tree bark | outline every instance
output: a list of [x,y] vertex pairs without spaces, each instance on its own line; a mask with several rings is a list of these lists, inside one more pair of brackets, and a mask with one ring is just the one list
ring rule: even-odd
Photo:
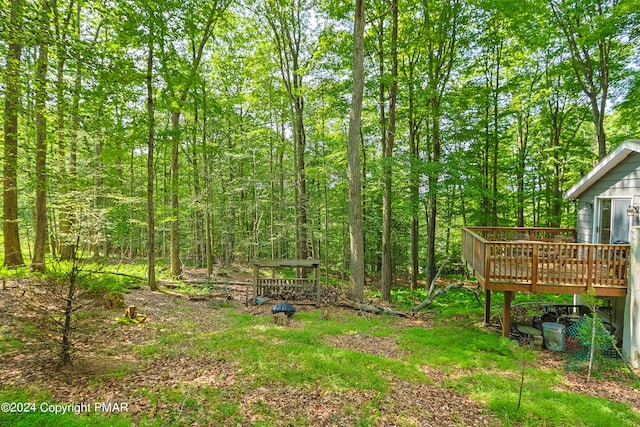
[[[172,135],[170,173],[171,171],[171,210],[172,214],[171,229],[171,242],[170,247],[171,269],[171,275],[176,278],[182,276],[182,269],[180,257],[179,221],[180,216],[179,207],[179,198],[178,194],[179,190],[179,147],[181,138],[180,131],[180,120],[181,112],[173,110],[171,114]],[[186,99],[186,93],[182,100]]]
[[11,0],[10,7],[10,21],[7,33],[8,37],[8,46],[5,73],[4,134],[3,194],[3,225],[4,247],[4,265],[8,267],[15,267],[24,265],[24,260],[21,248],[18,221],[17,160],[18,162],[18,118],[20,110],[20,68],[22,45],[19,38],[22,30],[22,14],[23,4],[22,0]]
[[153,86],[154,38],[154,23],[155,17],[152,11],[149,12],[149,33],[146,76],[148,136],[147,139],[147,205],[148,227],[148,283],[151,290],[158,291],[158,286],[155,273],[155,228],[154,205],[154,162],[155,140],[155,120]]
[[415,54],[411,56],[408,64],[409,70],[409,88],[408,101],[409,105],[408,118],[409,135],[410,175],[409,191],[410,195],[411,223],[411,290],[417,289],[419,270],[419,222],[418,218],[419,214],[420,194],[419,190],[420,182],[420,178],[419,165],[420,161],[419,142],[419,131],[421,122],[416,111],[416,88],[418,84],[415,79],[416,64],[420,54]]
[[530,112],[518,112],[517,121],[517,144],[518,148],[517,155],[516,175],[517,189],[516,216],[517,220],[515,225],[519,227],[524,227],[525,195],[525,183],[526,161],[529,145],[529,131]]
[[[431,283],[436,276],[436,246],[439,182],[442,171],[440,130],[441,120],[441,105],[445,90],[449,81],[456,52],[457,40],[457,34],[462,6],[458,0],[449,0],[441,6],[443,10],[424,10],[424,26],[430,29],[427,41],[428,71],[428,89],[430,94],[427,105],[429,113],[427,119],[431,125],[432,135],[432,150],[429,158],[431,165],[428,177],[428,205],[426,209],[427,223],[427,256],[426,277],[427,283]],[[440,36],[435,36],[436,32]]]
[[[214,24],[229,4],[229,0],[223,0],[218,3],[217,1],[212,4],[205,25],[203,29],[202,36],[193,53],[188,75],[184,76],[185,80],[177,96],[174,100],[177,104],[171,111],[172,136],[171,163],[170,169],[171,173],[171,210],[172,214],[171,229],[171,244],[170,248],[171,262],[171,275],[179,278],[182,274],[182,268],[180,258],[179,215],[179,160],[178,156],[181,137],[180,119],[183,107],[193,83],[196,79],[205,46],[211,36]],[[196,46],[195,40],[191,40],[193,46]]]
[[[70,200],[70,184],[66,162],[67,146],[67,135],[66,118],[68,105],[65,96],[65,84],[64,76],[66,61],[68,57],[68,42],[67,37],[70,21],[73,14],[74,3],[70,1],[63,20],[61,20],[55,3],[53,9],[54,23],[56,38],[56,53],[57,57],[56,72],[56,102],[57,154],[58,174],[57,181],[59,189],[60,198],[65,205],[69,206],[74,203]],[[60,209],[59,216],[59,228],[57,248],[52,246],[52,250],[59,250],[60,260],[71,260],[74,246],[70,240],[69,234],[71,227],[71,211],[66,209]]]
[[195,260],[194,265],[198,267],[205,266],[205,251],[203,243],[205,239],[203,235],[204,228],[203,193],[200,184],[200,174],[198,158],[199,158],[197,139],[198,141],[199,123],[199,110],[196,104],[194,115],[194,122],[192,132],[192,142],[191,146],[192,150],[191,165],[192,163],[193,191],[196,200],[194,212],[193,233],[193,237],[195,248]]
[[493,94],[492,98],[493,114],[492,120],[493,128],[492,139],[493,145],[492,149],[493,153],[492,168],[492,212],[491,210],[492,226],[498,226],[498,200],[499,196],[498,179],[499,163],[498,165],[500,140],[499,119],[499,105],[500,83],[501,64],[503,47],[503,41],[501,40],[496,47],[495,55],[495,72],[494,81],[492,85]]
[[360,167],[360,139],[362,108],[364,85],[364,29],[365,23],[364,0],[356,0],[354,25],[353,70],[353,84],[348,137],[348,169],[349,191],[349,222],[350,244],[350,281],[348,294],[351,300],[359,301],[363,299],[365,275],[364,262],[364,238]]
[[207,126],[208,108],[206,92],[206,87],[203,83],[202,92],[203,115],[202,124],[202,154],[204,189],[204,202],[205,210],[204,214],[205,226],[205,250],[207,273],[207,278],[211,277],[213,273],[213,243],[212,220],[212,216],[210,212],[210,199],[211,179],[209,167],[209,158],[207,150]]
[[400,317],[409,317],[407,313],[400,312],[386,307],[381,307],[370,304],[366,304],[354,301],[346,300],[341,300],[340,303],[343,306],[349,307],[357,310],[374,314],[381,314],[392,315]]
[[35,219],[35,230],[34,251],[30,270],[45,273],[45,257],[47,241],[47,174],[46,170],[47,150],[47,128],[46,115],[47,81],[49,39],[49,2],[45,0],[42,5],[43,9],[40,13],[40,43],[36,69],[35,96],[36,131],[36,180]]
[[[299,232],[297,255],[298,259],[305,259],[308,257],[309,247],[307,208],[308,203],[307,198],[306,182],[305,159],[306,139],[304,127],[303,116],[304,102],[301,96],[296,96],[295,105],[295,123],[294,127],[297,137],[295,137],[296,163],[296,187],[298,191],[297,204],[297,209],[298,234]],[[296,93],[301,91],[301,85],[295,89]]]
[[[82,63],[81,52],[79,49],[76,55],[76,67],[75,72],[71,113],[71,128],[69,152],[69,160],[68,189],[71,195],[70,203],[75,203],[74,195],[77,190],[77,162],[78,144],[80,125],[80,100],[82,84]],[[76,259],[77,243],[75,244],[71,235],[67,244],[63,246],[62,255],[63,259]],[[73,213],[67,217],[69,230],[75,221],[75,216]],[[94,45],[98,36],[98,30],[94,37]],[[79,15],[78,17],[77,27],[80,28]]]
[[436,245],[438,202],[438,194],[440,173],[439,169],[440,165],[441,149],[439,133],[439,118],[435,116],[431,118],[433,121],[433,144],[430,159],[433,165],[428,177],[428,182],[429,190],[426,223],[427,221],[427,252],[426,275],[426,283],[431,283],[434,279],[436,275]]
[[[287,10],[287,5],[271,3],[265,7],[265,15],[272,31],[274,42],[276,46],[282,79],[288,95],[290,107],[293,114],[293,129],[296,190],[296,256],[301,259],[307,259],[310,246],[308,228],[306,176],[305,160],[306,140],[304,121],[304,108],[303,85],[304,66],[300,63],[304,34],[302,30],[303,21],[300,14],[304,5],[296,3]],[[302,276],[307,275],[303,268]]]
[[[458,289],[460,288],[467,289],[464,283],[452,283],[443,288],[442,287],[432,288],[429,293],[427,297],[423,302],[412,308],[411,312],[416,313],[420,311],[428,306],[440,295],[447,292],[452,289]],[[476,299],[478,299],[477,294],[476,295]]]
[[381,297],[383,301],[387,302],[391,300],[391,289],[393,281],[393,272],[392,249],[391,235],[392,215],[392,170],[393,148],[395,139],[396,125],[396,104],[398,84],[398,52],[397,48],[398,26],[398,0],[391,0],[392,19],[391,62],[391,75],[392,83],[390,91],[389,108],[389,120],[387,133],[384,135],[383,154],[383,188],[384,186],[383,199],[382,236],[382,266],[381,289]]

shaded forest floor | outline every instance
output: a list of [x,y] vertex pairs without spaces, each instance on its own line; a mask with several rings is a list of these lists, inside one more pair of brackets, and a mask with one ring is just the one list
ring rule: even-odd
[[[228,425],[352,425],[360,423],[370,425],[412,425],[419,426],[499,425],[504,423],[483,403],[449,385],[470,369],[458,371],[425,364],[420,368],[429,381],[413,381],[403,377],[389,378],[389,390],[383,393],[362,389],[321,386],[317,383],[292,384],[261,383],[255,379],[263,367],[238,364],[228,353],[220,354],[215,351],[189,351],[190,346],[201,337],[212,337],[228,328],[231,322],[254,322],[249,330],[257,334],[275,327],[270,312],[273,301],[259,306],[245,304],[245,287],[236,285],[222,286],[212,292],[216,298],[164,289],[161,293],[144,288],[131,290],[125,297],[125,305],[137,307],[138,312],[147,316],[145,322],[137,325],[117,323],[123,308],[93,310],[85,319],[75,341],[77,352],[72,366],[57,369],[50,341],[45,347],[31,332],[23,304],[29,282],[12,281],[0,293],[0,338],[18,340],[21,345],[1,347],[0,382],[4,388],[29,389],[60,403],[127,402],[126,420],[136,425],[220,425],[223,421]],[[356,352],[391,360],[404,360],[414,356],[392,336],[357,332],[328,334],[322,343],[337,349]],[[600,397],[628,405],[640,415],[640,392],[626,384],[604,378],[586,382],[583,374],[564,372],[556,390]],[[431,328],[455,321],[471,325],[478,319],[442,317],[425,311],[413,317],[389,319],[394,328]],[[296,304],[298,311],[286,328],[298,331],[318,316],[318,310],[311,302]],[[563,355],[543,350],[537,355],[535,362],[538,368],[563,371]],[[349,322],[355,310],[331,306],[329,316],[334,323]],[[226,277],[230,281],[250,281],[248,276]],[[264,345],[277,345],[283,338],[278,338]],[[191,278],[199,278],[200,272],[191,270]],[[367,418],[366,411],[376,414]]]

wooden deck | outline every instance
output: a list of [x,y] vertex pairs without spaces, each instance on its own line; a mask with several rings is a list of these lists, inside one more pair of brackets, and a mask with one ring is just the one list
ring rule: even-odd
[[584,294],[591,288],[598,296],[625,296],[627,291],[627,256],[629,245],[610,245],[575,243],[575,231],[568,229],[540,228],[514,228],[464,227],[463,232],[463,258],[485,290],[558,293],[563,294]]

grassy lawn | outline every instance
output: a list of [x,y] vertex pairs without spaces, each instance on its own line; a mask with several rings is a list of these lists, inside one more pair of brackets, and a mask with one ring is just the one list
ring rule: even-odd
[[[270,305],[246,308],[241,304],[200,301],[139,289],[126,296],[135,300],[141,312],[149,314],[148,321],[139,325],[117,324],[115,312],[95,312],[92,357],[103,364],[94,369],[85,368],[87,356],[79,352],[77,365],[59,373],[41,364],[36,369],[21,361],[22,355],[33,351],[28,327],[15,334],[5,327],[0,338],[0,354],[4,361],[0,402],[12,403],[14,407],[0,413],[0,426],[94,425],[99,426],[192,426],[250,425],[255,426],[306,425],[415,426],[424,425],[583,426],[640,426],[640,413],[630,405],[571,390],[562,363],[545,363],[559,355],[522,348],[490,331],[477,326],[483,309],[463,290],[455,290],[439,298],[430,310],[408,319],[364,314],[334,307],[326,320],[314,306],[300,306],[289,326],[276,326],[269,313]],[[11,370],[20,369],[33,375],[27,381],[11,375]],[[95,407],[100,402],[125,403],[124,407],[111,408]],[[592,386],[612,387],[610,380],[594,379]],[[92,409],[75,412],[72,404],[86,403]],[[639,393],[631,383],[618,386]],[[27,409],[17,403],[34,403]]]

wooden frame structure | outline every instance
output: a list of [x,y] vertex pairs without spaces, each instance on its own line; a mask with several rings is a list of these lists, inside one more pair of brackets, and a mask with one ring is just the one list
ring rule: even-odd
[[[320,304],[320,289],[319,270],[320,260],[314,259],[267,260],[254,259],[253,264],[254,286],[254,298],[261,296],[268,296],[276,298],[293,300],[307,298],[314,299]],[[275,277],[275,270],[284,268],[294,268],[298,270],[297,278],[281,278]],[[271,269],[271,277],[265,277],[260,274],[262,269]],[[312,277],[306,277],[306,273],[308,269],[313,269],[313,273]]]
[[485,322],[489,323],[490,311],[490,294],[492,290],[504,291],[505,297],[503,316],[503,335],[508,336],[510,327],[510,304],[514,291],[527,292],[566,294],[583,294],[591,290],[598,296],[625,296],[627,292],[628,262],[629,244],[597,244],[575,243],[575,230],[552,228],[464,227],[462,233],[462,257],[485,291],[486,298],[485,311]]

